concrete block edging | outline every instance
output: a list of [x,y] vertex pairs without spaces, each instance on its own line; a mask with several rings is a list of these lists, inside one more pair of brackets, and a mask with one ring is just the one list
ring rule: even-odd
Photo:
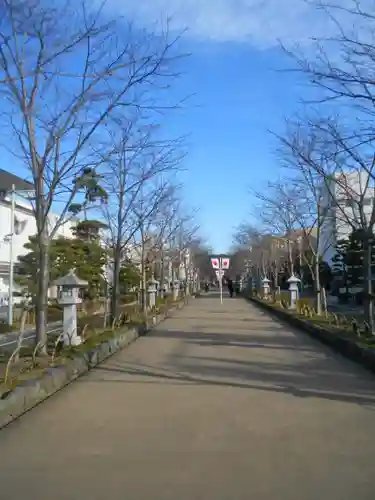
[[0,430],[4,427],[54,394],[107,359],[149,332],[152,328],[172,315],[174,311],[183,308],[187,301],[181,301],[164,312],[153,316],[147,324],[142,327],[122,328],[111,338],[81,354],[74,357],[65,364],[46,368],[41,376],[23,381],[13,389],[4,394],[0,402]]
[[261,300],[254,297],[247,297],[247,299],[255,305],[275,316],[282,321],[297,328],[306,333],[311,337],[320,341],[345,357],[361,365],[375,374],[375,348],[367,347],[361,343],[344,337],[339,334],[333,334],[324,329],[307,322],[302,319],[292,315],[276,307],[273,307]]

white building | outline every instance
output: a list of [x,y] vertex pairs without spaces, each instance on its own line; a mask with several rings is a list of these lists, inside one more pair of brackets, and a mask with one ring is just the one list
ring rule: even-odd
[[[0,198],[0,304],[7,300],[9,289],[10,255],[11,216],[12,211],[11,206],[12,205],[10,191],[13,184],[18,191],[31,191],[32,185],[12,174],[0,169],[0,191],[2,195]],[[16,196],[14,215],[15,229],[13,236],[12,246],[13,262],[17,265],[18,257],[27,254],[28,250],[24,248],[30,237],[36,235],[36,222],[30,204],[19,196]],[[73,237],[72,229],[77,222],[69,221],[62,225],[58,230],[56,236]],[[59,216],[51,213],[50,218],[51,227],[53,227]],[[14,284],[15,290],[17,290],[16,284]]]
[[325,181],[320,190],[321,194],[320,210],[322,223],[319,248],[320,254],[328,263],[332,263],[332,259],[335,254],[335,246],[338,241],[349,237],[355,226],[362,227],[361,221],[360,206],[368,222],[372,213],[375,194],[373,183],[368,182],[368,174],[363,171],[355,171],[345,174],[342,173],[333,175],[331,179]]

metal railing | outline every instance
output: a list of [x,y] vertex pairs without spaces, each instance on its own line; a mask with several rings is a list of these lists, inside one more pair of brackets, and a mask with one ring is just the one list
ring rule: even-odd
[[[16,346],[19,338],[20,332],[12,332],[0,336],[0,349],[7,349],[13,346]],[[47,335],[50,336],[56,337],[62,333],[62,323],[60,322],[49,325],[47,331]],[[26,344],[30,341],[35,339],[36,335],[35,329],[30,329],[25,331],[22,344]]]
[[[0,349],[8,349],[17,344],[20,331],[14,331],[0,335]],[[47,327],[47,335],[55,338],[63,332],[62,321],[50,323]],[[26,345],[31,341],[34,340],[36,335],[35,328],[25,330],[25,331],[22,343]],[[104,316],[110,317],[110,313],[109,311],[105,313],[94,314],[92,315],[102,320],[104,327]],[[136,302],[123,305],[123,309],[136,305]],[[108,326],[109,321],[107,321]]]
[[[18,339],[20,334],[19,330],[7,333],[0,335],[0,350],[7,350],[17,345]],[[63,331],[62,321],[50,323],[47,327],[47,335],[56,338],[60,335]],[[27,345],[31,341],[35,339],[36,335],[35,327],[31,329],[27,329],[24,334],[22,344]],[[104,327],[104,315],[108,318],[110,317],[110,311],[105,312],[107,313],[102,312],[93,314],[97,319],[101,319]],[[137,303],[136,301],[131,303],[122,305],[122,310],[123,310],[129,307],[134,307]],[[107,326],[109,325],[109,321],[107,321]]]

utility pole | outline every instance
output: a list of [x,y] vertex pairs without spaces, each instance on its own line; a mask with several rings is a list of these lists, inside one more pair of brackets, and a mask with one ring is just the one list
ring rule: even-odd
[[15,206],[16,202],[15,197],[16,194],[15,185],[12,185],[11,194],[11,219],[10,223],[9,246],[9,253],[10,251],[9,260],[9,289],[8,296],[9,294],[8,307],[8,323],[11,327],[13,324],[13,292],[14,270],[14,255],[13,242],[15,227]]

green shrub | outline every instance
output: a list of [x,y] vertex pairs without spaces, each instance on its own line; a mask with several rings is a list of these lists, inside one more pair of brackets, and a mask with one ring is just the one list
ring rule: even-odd
[[339,303],[343,304],[347,304],[351,299],[352,301],[353,295],[350,293],[344,292],[346,293],[339,293],[338,295],[338,299]]
[[8,333],[14,330],[17,330],[17,326],[13,325],[14,326],[10,326],[5,320],[0,320],[0,334],[3,334]]
[[274,295],[274,301],[280,303],[284,302],[283,301],[288,303],[289,301],[289,292],[287,291],[279,291],[281,292],[276,292]]
[[339,326],[340,324],[340,320],[339,316],[336,315],[338,314],[332,313],[331,318],[332,318],[332,322],[335,326]]
[[351,323],[350,322],[346,316],[344,315],[341,316],[341,321],[343,325],[347,325]]
[[372,334],[370,326],[368,322],[366,321],[364,321],[364,335],[367,337],[372,337]]
[[47,314],[47,321],[50,322],[54,322],[59,321],[63,319],[63,311],[61,306],[57,304],[53,305],[49,305],[48,307]]
[[360,331],[357,319],[353,317],[352,320],[351,324],[353,332],[356,336],[360,337]]
[[81,304],[80,310],[86,314],[89,315],[90,315],[101,309],[102,304],[96,300],[86,300],[85,302]]
[[137,292],[133,292],[121,296],[120,299],[120,303],[123,304],[128,304],[137,301],[138,297],[138,293]]
[[362,305],[364,304],[365,295],[364,291],[361,291],[355,294],[355,300],[356,304],[361,306]]
[[165,298],[160,296],[156,296],[155,302],[155,306],[157,307],[161,305],[165,304]]
[[299,298],[298,300],[297,298],[296,304],[297,310],[301,310],[306,307],[310,307],[310,301],[308,299],[304,298]]

